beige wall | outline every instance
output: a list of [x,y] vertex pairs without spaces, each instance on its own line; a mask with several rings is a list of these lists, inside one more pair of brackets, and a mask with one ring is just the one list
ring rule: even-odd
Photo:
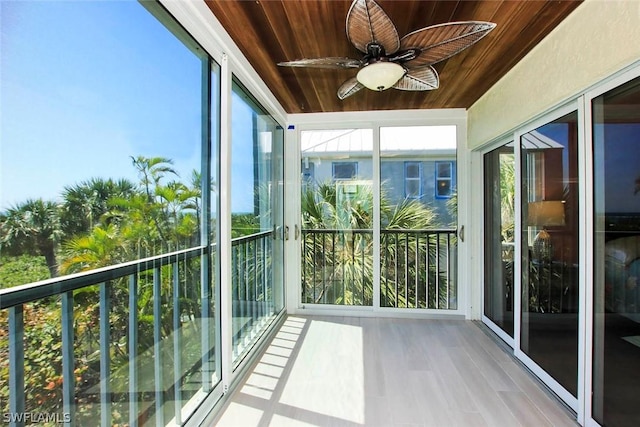
[[583,91],[592,85],[640,59],[640,0],[586,0],[506,75],[468,110],[468,146],[473,149],[500,136],[558,104]]

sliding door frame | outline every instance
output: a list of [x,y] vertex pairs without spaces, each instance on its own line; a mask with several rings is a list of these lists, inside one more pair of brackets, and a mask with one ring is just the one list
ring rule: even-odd
[[[509,144],[515,144],[512,136],[502,138],[478,151],[473,151],[474,174],[482,177],[479,184],[474,192],[481,200],[475,206],[482,206],[482,214],[473,225],[475,229],[481,230],[480,243],[478,250],[480,254],[479,260],[481,265],[481,273],[475,277],[481,277],[480,287],[481,291],[480,308],[480,317],[483,323],[504,341],[508,345],[513,349],[515,345],[515,339],[506,332],[485,315],[485,282],[486,278],[485,273],[485,231],[484,222],[487,211],[485,195],[484,191],[486,182],[484,162],[485,162],[485,155],[493,151]],[[513,291],[514,295],[513,307],[514,313],[514,336],[515,335],[516,301],[515,276],[514,278],[514,287]],[[514,245],[518,245],[518,237],[514,231]],[[516,177],[519,171],[516,164],[514,165]],[[514,260],[517,259],[514,251]],[[482,186],[482,192],[478,187]],[[514,277],[516,274],[516,270],[514,270]],[[515,155],[515,146],[514,148],[514,157]],[[514,212],[515,219],[517,217]],[[516,263],[514,262],[514,268]]]
[[[520,142],[522,135],[574,111],[578,113],[578,147],[579,237],[579,267],[578,358],[578,380],[577,397],[573,396],[534,361],[522,351],[520,338],[522,330],[522,262],[515,265],[514,323],[514,336],[513,340],[482,313],[482,322],[509,345],[513,347],[514,355],[576,413],[578,423],[590,427],[595,427],[601,425],[592,418],[593,410],[592,392],[594,388],[593,375],[594,334],[594,254],[595,249],[594,234],[594,159],[592,101],[599,96],[640,76],[640,60],[632,64],[609,77],[587,88],[573,97],[516,128],[503,136],[476,150],[472,154],[474,161],[473,177],[483,177],[474,183],[473,194],[479,193],[484,184],[484,170],[482,166],[485,154],[512,139],[514,143],[514,152],[516,159],[516,259],[522,259],[522,204],[521,147]],[[474,247],[482,251],[482,257],[474,262],[472,268],[481,271],[480,277],[484,277],[484,238],[482,220],[476,221],[477,231],[473,234],[481,243]],[[484,293],[480,299],[473,299],[484,309]],[[480,287],[484,290],[484,282]]]
[[576,373],[578,378],[577,396],[575,397],[522,350],[521,340],[522,328],[522,292],[523,288],[522,277],[522,261],[514,262],[514,334],[513,339],[484,314],[484,233],[483,220],[487,210],[483,209],[482,218],[476,223],[480,231],[475,234],[482,243],[476,247],[480,250],[481,255],[476,263],[481,270],[481,297],[479,301],[482,322],[511,347],[516,357],[539,378],[570,408],[577,414],[578,421],[584,419],[585,381],[585,351],[586,345],[584,300],[588,290],[584,287],[587,263],[584,239],[587,231],[584,195],[587,194],[586,181],[585,155],[584,132],[584,103],[578,98],[549,111],[545,114],[517,128],[510,134],[491,143],[474,152],[477,165],[474,173],[483,178],[474,185],[475,193],[484,194],[484,155],[499,147],[512,142],[514,146],[515,168],[515,242],[514,260],[522,260],[522,234],[523,230],[522,217],[522,163],[521,140],[523,135],[570,113],[578,112],[578,158],[579,226],[578,235],[582,237],[579,246],[579,284],[578,337],[578,368]]
[[[584,398],[584,387],[579,386],[583,383],[584,365],[584,315],[584,306],[579,303],[578,316],[578,370],[577,374],[578,380],[577,396],[575,397],[522,350],[521,336],[522,332],[522,292],[523,288],[522,277],[523,270],[522,261],[515,265],[515,278],[514,319],[515,323],[514,332],[514,354],[529,369],[537,376],[578,415],[579,420],[582,412],[580,408]],[[580,118],[584,116],[583,109],[578,100],[574,100],[517,129],[514,135],[514,145],[516,168],[516,217],[515,230],[516,240],[515,259],[522,260],[522,234],[523,230],[522,217],[522,185],[523,181],[522,172],[522,160],[521,139],[525,134],[573,112],[578,112],[578,162],[581,163],[584,146],[580,142],[584,133],[581,129]],[[579,179],[578,191],[580,199],[585,192],[584,167],[579,167]],[[580,275],[583,275],[585,263],[584,243],[579,241],[578,245],[580,249],[579,254]],[[584,221],[584,211],[580,211],[578,235],[584,238],[586,231]],[[580,300],[586,291],[583,286],[584,281],[579,278]]]
[[[286,135],[287,176],[299,177],[287,189],[286,198],[289,202],[287,223],[292,224],[294,229],[300,229],[300,208],[301,174],[300,132],[311,131],[345,129],[373,129],[373,136],[373,186],[374,205],[373,212],[374,224],[379,224],[374,229],[374,266],[379,265],[380,223],[379,190],[380,172],[380,129],[387,127],[434,126],[451,125],[456,126],[457,154],[458,230],[464,225],[469,229],[470,208],[469,197],[470,176],[469,169],[470,158],[469,151],[466,147],[466,111],[458,109],[432,110],[428,112],[415,110],[399,111],[379,111],[352,113],[335,113],[297,114],[289,116],[290,123]],[[469,278],[468,263],[461,261],[467,259],[469,251],[468,238],[464,242],[458,241],[457,310],[433,309],[421,309],[381,307],[379,289],[380,273],[378,268],[374,268],[374,286],[372,306],[353,306],[310,304],[303,304],[301,300],[300,283],[300,262],[287,263],[287,311],[291,314],[392,317],[436,318],[471,318],[470,309],[470,296],[473,291]],[[297,260],[301,259],[300,240],[289,239],[286,258]],[[294,210],[292,204],[297,204]]]
[[[591,396],[594,389],[593,375],[594,365],[593,352],[604,350],[594,348],[595,323],[594,318],[595,285],[594,276],[595,268],[594,257],[595,253],[594,228],[595,224],[594,211],[594,193],[595,189],[594,172],[594,149],[593,120],[592,103],[594,99],[610,91],[619,87],[640,76],[640,61],[632,66],[618,73],[587,91],[581,98],[583,106],[584,149],[585,180],[587,184],[584,200],[584,205],[586,229],[584,250],[586,258],[584,283],[589,292],[586,292],[584,321],[585,325],[584,336],[585,345],[584,350],[585,354],[584,373],[584,393],[586,397]],[[583,425],[590,427],[601,426],[593,417],[593,398],[584,398],[584,412]]]

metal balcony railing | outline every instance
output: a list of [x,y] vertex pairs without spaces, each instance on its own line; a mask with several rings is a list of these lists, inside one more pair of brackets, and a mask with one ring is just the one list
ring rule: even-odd
[[[68,421],[73,425],[163,425],[184,422],[219,381],[215,353],[217,316],[212,277],[216,245],[209,247],[203,246],[16,287],[0,290],[0,315],[8,321],[0,332],[8,336],[9,348],[0,351],[8,353],[9,363],[8,382],[0,377],[0,387],[8,389],[8,414],[11,426],[30,423],[24,414],[49,416],[49,421]],[[271,240],[268,232],[232,240],[232,297],[234,308],[234,354],[246,353],[267,326],[274,313],[270,260]],[[27,397],[30,379],[39,360],[25,360],[25,355],[35,353],[33,348],[25,348],[26,336],[36,328],[54,328],[59,341],[41,343],[58,353],[59,370],[49,386],[43,386],[57,402],[30,401]],[[58,325],[45,324],[49,319],[36,317],[51,311],[57,311]],[[78,318],[86,316],[90,326],[80,331]],[[85,375],[88,369],[94,375]]]
[[276,308],[274,298],[272,260],[273,243],[272,232],[267,231],[232,239],[232,264],[231,273],[232,295],[232,338],[234,366],[237,366],[276,314]]
[[[399,230],[384,228],[381,232],[380,251],[380,305],[384,307],[405,308],[457,309],[456,262],[456,229]],[[307,229],[302,231],[302,302],[310,304],[372,305],[373,296],[373,230],[360,229],[352,230],[320,229]]]
[[[206,246],[189,249],[26,285],[0,290],[0,309],[9,311],[9,412],[16,417],[12,425],[24,424],[18,414],[57,410],[62,419],[73,424],[89,424],[109,426],[116,422],[135,425],[154,420],[156,425],[164,425],[171,419],[178,423],[190,414],[185,412],[185,403],[199,391],[209,392],[215,381],[214,338],[210,332],[213,325],[213,296],[209,284],[207,264],[203,258],[210,256],[210,251]],[[49,402],[45,405],[25,401],[25,377],[29,378],[32,360],[25,360],[25,311],[29,304],[46,303],[51,307],[61,308],[61,344],[50,343],[60,349],[61,362],[62,408]],[[97,335],[97,349],[93,349],[95,343],[89,338],[79,342],[76,338],[88,331],[78,331],[75,319],[97,304]],[[77,384],[78,370],[87,368],[98,371],[91,384]],[[199,354],[184,353],[183,348],[195,343]],[[200,387],[194,390],[185,385],[196,377]],[[38,320],[29,318],[30,327]],[[54,381],[53,389],[60,385]],[[118,419],[112,419],[115,411]]]

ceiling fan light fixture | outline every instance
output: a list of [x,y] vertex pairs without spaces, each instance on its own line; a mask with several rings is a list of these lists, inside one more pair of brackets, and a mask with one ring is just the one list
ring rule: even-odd
[[378,91],[382,91],[391,87],[405,75],[406,71],[400,64],[386,61],[379,61],[370,64],[364,67],[358,72],[356,77],[359,83],[371,90]]

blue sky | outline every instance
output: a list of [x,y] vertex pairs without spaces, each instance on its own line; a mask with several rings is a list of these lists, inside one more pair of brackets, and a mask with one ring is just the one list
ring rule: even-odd
[[[170,157],[184,181],[189,181],[191,170],[200,168],[200,82],[201,64],[198,58],[136,1],[21,2],[0,0],[0,211],[29,198],[57,199],[63,187],[94,177],[138,179],[129,156]],[[239,196],[234,201],[234,210],[244,210],[252,198]],[[234,172],[234,178],[246,177],[248,172],[238,166]]]

